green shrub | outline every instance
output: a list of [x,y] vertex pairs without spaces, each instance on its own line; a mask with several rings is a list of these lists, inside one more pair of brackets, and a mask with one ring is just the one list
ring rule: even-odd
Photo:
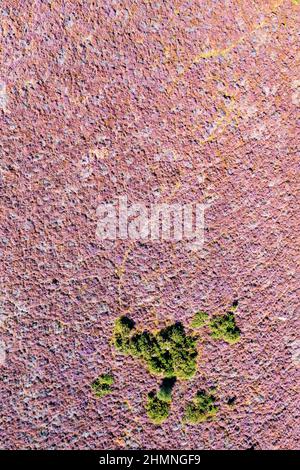
[[231,344],[238,342],[240,338],[240,329],[236,326],[235,321],[234,314],[231,312],[229,312],[224,315],[215,315],[211,320],[209,324],[211,333],[211,336],[215,339],[221,339]]
[[176,378],[172,377],[174,378],[167,378],[163,379],[162,383],[159,390],[157,394],[157,397],[162,401],[164,401],[168,403],[171,403],[172,399],[172,391],[176,381]]
[[206,312],[202,311],[198,311],[200,312],[196,312],[191,323],[191,327],[195,328],[199,328],[207,324],[209,320],[209,316]]
[[215,404],[215,398],[213,393],[208,394],[204,391],[199,391],[194,399],[188,405],[185,412],[184,421],[191,424],[196,424],[207,420],[211,418],[217,414],[218,408]]
[[130,341],[129,352],[132,356],[140,357],[147,361],[151,359],[156,353],[157,346],[155,336],[151,333],[146,331],[141,333],[137,333],[132,336]]
[[114,377],[110,374],[102,374],[101,376],[94,381],[91,385],[91,387],[94,393],[97,398],[100,398],[108,394],[112,391],[111,387],[114,382]]
[[164,328],[155,334],[147,331],[141,332],[134,332],[134,323],[128,317],[122,317],[116,320],[113,336],[113,341],[116,349],[126,354],[139,358],[145,362],[150,372],[156,375],[161,375],[165,377],[175,377],[183,379],[189,379],[196,373],[196,360],[198,352],[196,347],[197,337],[190,336],[186,335],[183,325],[179,322]]
[[130,336],[131,332],[134,327],[134,322],[126,316],[122,316],[115,321],[113,336],[113,341],[116,349],[123,353],[128,353],[129,349]]
[[164,421],[166,420],[169,415],[170,407],[170,403],[166,401],[160,399],[155,393],[152,392],[148,394],[148,400],[147,398],[146,408],[147,414],[151,421],[156,424],[160,424]]
[[198,353],[196,345],[198,338],[186,335],[183,325],[180,323],[176,323],[161,330],[157,335],[157,341],[159,348],[159,357],[163,373],[165,377],[176,377],[180,379],[188,379],[194,376],[196,372],[196,360]]

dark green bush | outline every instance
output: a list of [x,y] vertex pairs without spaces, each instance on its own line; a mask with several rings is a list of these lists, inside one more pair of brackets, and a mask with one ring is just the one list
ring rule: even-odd
[[112,391],[111,387],[114,382],[114,377],[110,374],[102,374],[101,376],[94,381],[91,385],[91,387],[94,393],[97,398],[100,398],[108,394]]
[[238,342],[240,338],[240,329],[236,326],[235,321],[234,315],[231,311],[223,315],[215,315],[211,320],[209,324],[211,333],[211,336],[215,339],[220,339],[225,341],[231,344]]
[[147,331],[134,333],[134,323],[126,317],[122,317],[116,320],[113,339],[116,349],[126,354],[139,358],[145,362],[150,372],[157,375],[161,375],[165,377],[176,377],[182,379],[189,379],[195,374],[196,370],[197,347],[196,349],[197,337],[186,335],[183,325],[180,323],[176,323],[161,330],[156,334]]
[[215,398],[213,393],[208,393],[208,394],[204,391],[199,391],[194,399],[188,405],[185,412],[184,421],[191,424],[196,424],[207,420],[211,418],[217,414],[218,408],[215,404]]
[[155,393],[152,392],[148,394],[148,397],[146,405],[146,409],[148,417],[150,418],[152,422],[156,424],[160,424],[164,421],[166,420],[169,415],[170,407],[170,403],[166,401],[160,399]]

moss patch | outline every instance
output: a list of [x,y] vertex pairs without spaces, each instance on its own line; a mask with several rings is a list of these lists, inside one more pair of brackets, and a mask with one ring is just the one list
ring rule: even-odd
[[194,399],[188,405],[185,413],[184,420],[186,423],[195,424],[206,421],[216,415],[218,408],[215,404],[215,397],[213,393],[207,393],[204,391],[199,391]]
[[110,374],[102,374],[101,376],[94,381],[91,385],[92,390],[94,394],[97,398],[100,398],[110,393],[111,393],[112,389],[111,387],[114,383],[114,379],[112,375]]

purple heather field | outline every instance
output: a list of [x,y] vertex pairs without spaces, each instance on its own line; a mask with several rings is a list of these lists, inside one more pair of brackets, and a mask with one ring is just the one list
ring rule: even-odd
[[[93,1],[33,0],[3,0],[0,5],[0,112],[1,128],[0,151],[1,232],[0,241],[0,449],[299,449],[300,321],[299,317],[300,263],[300,165],[300,59],[299,50],[300,2],[296,0],[105,0]],[[212,316],[227,312],[236,300],[239,304],[234,316],[241,335],[236,344],[213,340],[208,327],[201,328],[196,373],[192,380],[178,380],[174,387],[169,417],[160,425],[151,422],[144,408],[149,391],[157,390],[161,379],[149,372],[143,362],[117,351],[112,341],[115,320],[124,314],[134,320],[138,328],[155,332],[175,322],[181,322],[188,332],[195,312],[204,310]],[[99,204],[115,202],[121,196],[127,196],[129,204],[204,204],[204,245],[193,251],[185,240],[100,239],[97,233]],[[217,414],[211,419],[193,425],[183,421],[185,409],[198,390],[216,389]],[[105,372],[114,377],[110,393],[99,399],[90,385]]]

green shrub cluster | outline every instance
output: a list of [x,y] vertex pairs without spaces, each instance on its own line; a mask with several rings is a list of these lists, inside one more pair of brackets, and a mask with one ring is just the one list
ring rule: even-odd
[[168,418],[170,409],[170,402],[160,399],[157,394],[156,394],[152,392],[148,394],[148,396],[146,406],[146,408],[147,414],[151,421],[156,424],[160,424]]
[[191,323],[191,327],[195,328],[199,328],[205,325],[209,322],[209,316],[206,312],[202,311],[198,311],[200,312],[196,312]]
[[231,344],[238,342],[240,338],[240,329],[236,325],[234,315],[232,311],[230,311],[224,315],[215,315],[211,320],[209,324],[211,335],[214,339],[221,339]]
[[207,420],[212,417],[216,415],[218,408],[215,404],[215,397],[213,393],[207,393],[204,391],[199,391],[194,399],[188,405],[185,412],[184,421],[191,424],[196,424]]
[[196,360],[198,352],[196,346],[198,337],[186,335],[183,325],[178,322],[164,328],[155,334],[147,331],[139,332],[134,332],[134,323],[128,317],[122,317],[116,320],[113,337],[113,341],[116,349],[123,353],[139,358],[145,362],[150,372],[157,375],[161,375],[165,377],[176,377],[180,379],[188,379],[194,376],[196,369]]
[[112,391],[111,387],[114,382],[114,377],[110,374],[102,374],[101,376],[94,381],[91,385],[91,387],[94,393],[97,398],[100,398],[108,394]]
[[191,327],[196,328],[200,328],[206,325],[208,326],[211,334],[212,338],[217,339],[223,340],[229,343],[233,344],[240,340],[240,331],[235,322],[234,313],[238,307],[238,303],[236,300],[229,309],[227,313],[223,315],[214,315],[211,319],[207,313],[202,311],[196,312],[191,323]]
[[[172,390],[177,379],[185,380],[193,377],[196,373],[197,359],[197,342],[199,337],[192,335],[187,335],[182,323],[178,322],[164,328],[157,332],[143,331],[136,329],[135,324],[130,318],[123,316],[115,321],[112,340],[116,349],[122,353],[137,358],[143,362],[151,373],[163,377],[162,383],[157,393],[153,392],[148,394],[146,409],[148,416],[154,424],[161,424],[169,415],[172,399]],[[205,312],[199,311],[195,314],[190,327],[197,328],[207,326],[212,338],[222,340],[232,344],[237,342],[240,338],[240,331],[235,322],[234,314],[239,303],[235,302],[225,315],[215,315],[211,317]],[[217,413],[218,408],[215,404],[214,393],[211,389],[209,393],[202,391],[197,393],[195,397],[188,405],[185,412],[184,421],[188,423],[196,424],[211,418]],[[100,377],[91,385],[97,397],[103,396],[110,392],[113,381],[113,377],[107,374]]]

